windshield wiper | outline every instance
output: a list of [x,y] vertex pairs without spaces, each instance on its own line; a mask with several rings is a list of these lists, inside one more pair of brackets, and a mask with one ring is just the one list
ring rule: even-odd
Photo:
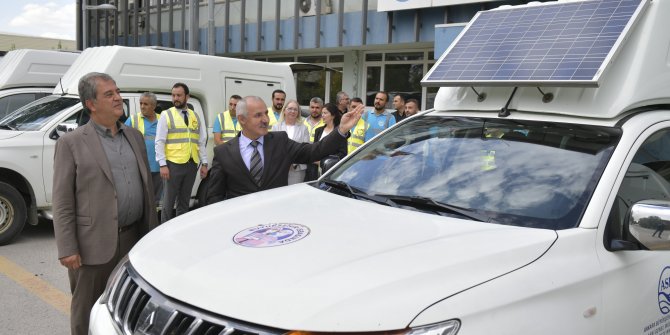
[[388,195],[378,194],[379,197],[385,197],[394,202],[399,203],[406,203],[410,206],[415,207],[420,206],[425,208],[429,208],[438,212],[446,212],[459,215],[474,220],[481,222],[487,222],[496,223],[489,217],[478,213],[469,209],[440,202],[428,197],[416,196]]
[[357,188],[352,186],[345,182],[328,179],[320,181],[323,183],[331,187],[346,191],[350,194],[355,198],[359,198],[371,201],[376,203],[393,207],[398,207],[398,205],[393,201],[386,197],[382,197],[374,195],[367,194],[367,193]]
[[8,124],[0,124],[0,129],[4,129],[16,131],[17,129]]

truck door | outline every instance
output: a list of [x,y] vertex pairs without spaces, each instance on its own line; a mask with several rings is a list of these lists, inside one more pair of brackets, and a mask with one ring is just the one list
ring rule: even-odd
[[[670,277],[670,254],[666,251],[657,251],[647,250],[632,236],[627,232],[629,208],[636,202],[649,199],[670,200],[670,125],[666,122],[665,127],[655,126],[642,133],[626,161],[618,178],[617,187],[613,189],[611,197],[612,206],[608,216],[598,252],[603,272],[603,310],[600,314],[604,320],[602,334],[666,334],[670,327],[670,302],[662,287]],[[665,240],[670,246],[670,227],[665,231],[652,227],[648,227],[648,238]]]

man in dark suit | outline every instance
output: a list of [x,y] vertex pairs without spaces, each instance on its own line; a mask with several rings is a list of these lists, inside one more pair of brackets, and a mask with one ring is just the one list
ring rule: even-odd
[[109,275],[118,262],[143,235],[157,225],[152,182],[143,135],[138,131],[124,125],[118,121],[123,114],[123,102],[117,85],[111,77],[102,73],[89,73],[79,80],[79,94],[86,111],[90,112],[90,122],[61,137],[56,144],[54,162],[53,191],[53,222],[60,263],[67,268],[72,293],[71,316],[71,334],[87,334],[91,308],[104,290]]
[[319,142],[313,143],[300,143],[290,140],[285,132],[268,132],[269,117],[266,105],[261,98],[254,96],[247,96],[237,103],[238,121],[242,126],[242,130],[239,136],[214,148],[214,158],[209,177],[207,197],[207,204],[263,190],[284,186],[288,185],[288,172],[291,164],[305,164],[320,160],[331,154],[335,154],[342,145],[346,145],[346,141],[350,130],[359,120],[363,112],[363,105],[343,115],[338,128]]

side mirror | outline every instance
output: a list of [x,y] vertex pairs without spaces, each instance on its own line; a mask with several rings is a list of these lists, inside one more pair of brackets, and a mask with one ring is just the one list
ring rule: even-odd
[[631,208],[628,215],[628,229],[630,234],[649,250],[670,250],[670,201],[658,200],[644,200],[634,204]]
[[340,158],[339,157],[334,155],[330,155],[320,161],[321,171],[322,169],[322,174],[323,174],[339,162]]
[[68,132],[70,132],[76,129],[77,127],[77,125],[76,124],[68,123],[61,123],[57,125],[56,130],[59,136],[59,137],[63,135]]

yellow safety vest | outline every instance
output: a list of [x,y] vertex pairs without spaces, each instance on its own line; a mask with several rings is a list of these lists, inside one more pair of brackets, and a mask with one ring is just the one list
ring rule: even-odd
[[192,158],[196,164],[199,163],[198,143],[200,136],[200,129],[201,123],[198,116],[192,110],[188,109],[189,119],[189,125],[185,125],[182,113],[173,107],[163,112],[168,116],[167,123],[168,132],[166,139],[166,146],[165,151],[166,159],[174,163],[183,164],[187,162]]
[[360,118],[358,122],[352,131],[351,135],[348,140],[348,151],[347,149],[348,154],[352,153],[355,150],[365,142],[365,134],[369,126],[367,122]]
[[226,111],[218,114],[217,116],[219,123],[221,126],[221,139],[225,142],[236,137],[241,130],[241,124],[238,120],[237,125],[234,124],[231,116],[230,115],[230,111]]
[[309,132],[310,136],[310,142],[314,142],[314,139],[315,135],[314,135],[316,127],[317,128],[325,125],[323,119],[320,119],[318,123],[315,125],[313,127],[309,121],[308,122],[309,118],[309,117],[305,119],[304,124],[307,128]]
[[275,125],[278,121],[276,117],[272,108],[273,107],[268,107],[268,115],[269,119],[268,130],[271,130],[273,125]]
[[[131,116],[131,127],[136,129],[141,132],[144,136],[145,140],[149,140],[153,141],[155,140],[155,136],[149,136],[145,135],[144,128],[144,121],[143,123],[144,118],[143,114],[141,112],[139,113],[134,114],[136,115]],[[160,114],[156,114],[156,120],[160,119]]]

